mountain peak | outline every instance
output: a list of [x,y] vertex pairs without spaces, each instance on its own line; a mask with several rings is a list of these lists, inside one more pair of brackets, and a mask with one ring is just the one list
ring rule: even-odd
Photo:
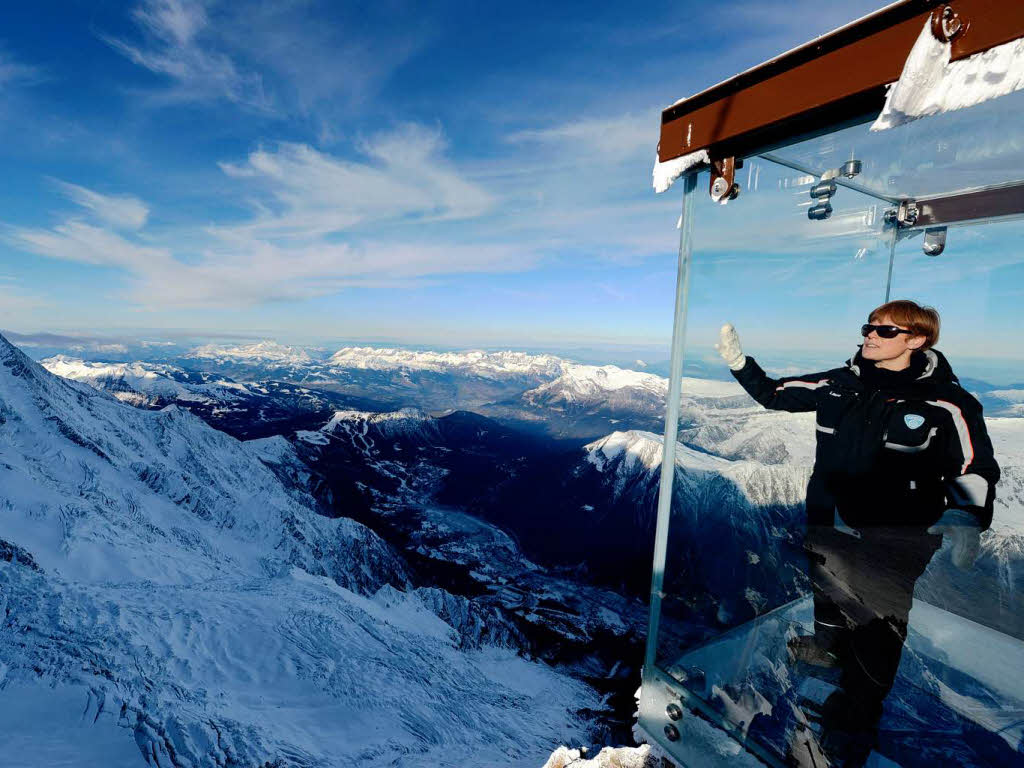
[[663,439],[651,432],[636,430],[616,431],[585,446],[588,461],[602,472],[610,462],[620,459],[626,468],[631,469],[638,463],[648,470],[654,470],[660,467],[662,460]]
[[[641,468],[646,471],[658,471],[662,465],[663,437],[648,431],[630,430],[613,432],[586,445],[587,460],[601,471],[614,465],[625,471],[631,471]],[[677,441],[675,461],[677,468],[690,472],[709,471],[724,475],[744,463],[696,450]]]

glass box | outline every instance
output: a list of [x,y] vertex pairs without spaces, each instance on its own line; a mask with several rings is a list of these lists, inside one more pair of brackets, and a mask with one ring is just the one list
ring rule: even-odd
[[[709,200],[707,170],[686,176],[676,185],[683,188],[674,373],[693,360],[722,371],[721,381],[679,379],[679,421],[666,425],[666,464],[655,554],[651,622],[638,717],[641,732],[684,766],[817,765],[816,748],[835,764],[901,766],[1024,766],[1024,341],[1024,217],[1016,213],[1024,183],[1024,93],[879,132],[856,124],[746,158],[736,173],[740,196],[724,205]],[[992,524],[981,536],[978,561],[964,570],[955,563],[954,536],[850,525],[837,511],[819,547],[807,523],[806,490],[820,441],[835,438],[813,413],[767,410],[742,390],[714,349],[722,323],[734,323],[746,352],[774,379],[842,367],[856,352],[869,311],[889,300],[905,298],[938,308],[942,318],[940,349],[961,384],[983,407],[983,421],[1000,468]],[[856,619],[857,606],[840,610],[845,650],[833,652],[805,639],[827,637],[819,599],[822,589],[837,589],[882,623]],[[880,716],[850,715],[850,698],[835,697],[862,674],[879,685],[874,694]],[[878,610],[865,589],[883,602],[907,600],[906,626],[899,626],[900,607]],[[839,551],[852,572],[839,574],[821,550]],[[929,449],[925,438],[908,444],[884,443],[894,453]],[[811,208],[828,204],[827,216]]]

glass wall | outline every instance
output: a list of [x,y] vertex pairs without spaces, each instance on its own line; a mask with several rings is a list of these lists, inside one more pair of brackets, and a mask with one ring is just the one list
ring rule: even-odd
[[[1024,220],[966,224],[930,234],[930,252],[944,236],[944,251],[926,256],[923,232],[897,228],[886,220],[891,194],[927,178],[931,194],[963,189],[963,179],[1007,180],[986,154],[943,134],[940,127],[914,128],[921,151],[909,156],[906,132],[885,143],[860,127],[748,162],[736,175],[743,191],[725,207],[709,202],[706,173],[698,181],[694,204],[686,358],[717,374],[683,380],[676,467],[654,667],[646,669],[640,723],[687,764],[735,766],[758,754],[753,764],[950,765],[1024,765],[1024,470],[1024,345],[1017,336],[1024,317]],[[891,297],[937,307],[943,318],[938,343],[908,384],[864,373],[861,328],[871,310]],[[733,323],[746,353],[764,372],[759,402],[732,376],[713,348],[723,323]],[[808,490],[815,462],[837,461],[849,462],[831,472],[857,481]],[[827,196],[821,179],[850,159],[861,160],[861,172]],[[988,505],[993,517],[973,553],[971,525]],[[953,158],[945,187],[929,169],[941,150]],[[885,427],[850,431],[848,416],[856,410]],[[957,506],[968,516],[928,530],[946,508]],[[984,483],[1000,472],[993,504]],[[938,463],[944,473],[941,491],[930,480]],[[807,211],[828,204],[828,216]]]

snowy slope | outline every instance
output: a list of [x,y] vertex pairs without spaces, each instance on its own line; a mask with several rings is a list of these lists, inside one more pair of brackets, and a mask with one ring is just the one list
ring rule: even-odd
[[[466,765],[492,753],[501,764],[537,765],[556,743],[581,736],[585,727],[573,710],[598,704],[590,689],[501,648],[466,648],[456,629],[438,616],[458,613],[435,594],[399,591],[408,584],[404,564],[373,532],[352,520],[318,517],[300,490],[286,489],[262,461],[288,459],[285,441],[261,441],[252,448],[212,429],[181,409],[137,411],[87,386],[56,378],[0,338],[0,602],[6,619],[0,633],[0,735],[21,703],[4,692],[60,685],[61,696],[52,698],[55,724],[83,712],[97,714],[97,739],[109,740],[115,727],[150,760],[174,766],[255,765],[270,761],[302,766],[350,765],[355,762],[412,765]],[[19,735],[30,743],[55,740],[53,726],[44,719]],[[80,729],[66,735],[83,741]]]

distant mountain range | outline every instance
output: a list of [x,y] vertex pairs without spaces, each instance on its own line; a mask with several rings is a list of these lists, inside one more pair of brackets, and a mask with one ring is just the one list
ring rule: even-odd
[[[0,692],[0,714],[8,724],[28,701],[48,715],[10,737],[89,764],[105,764],[108,742],[136,746],[138,756],[155,765],[243,764],[343,765],[374,760],[424,766],[467,765],[497,750],[504,764],[536,766],[561,740],[589,738],[590,720],[579,712],[603,707],[594,690],[575,677],[523,657],[516,625],[498,613],[435,587],[419,588],[405,559],[369,528],[346,517],[320,515],[293,445],[278,437],[242,444],[174,404],[158,411],[137,409],[87,385],[53,376],[0,337],[0,592],[5,618],[0,628],[0,678],[9,695]],[[52,727],[72,719],[68,706],[93,721],[96,739]]]
[[[580,734],[600,721],[613,730],[629,721],[646,615],[667,380],[651,373],[514,352],[434,352],[356,347],[329,352],[259,345],[205,347],[173,362],[104,363],[57,355],[42,362],[55,378],[7,345],[0,381],[36,381],[18,399],[0,390],[0,468],[8,509],[34,509],[33,515],[84,530],[124,527],[124,547],[145,534],[162,543],[152,562],[180,578],[193,549],[244,570],[294,557],[300,568],[375,602],[370,620],[396,621],[399,628],[441,620],[461,652],[500,648],[557,665],[555,690],[583,697],[592,713],[567,719]],[[762,613],[806,591],[799,551],[801,508],[814,453],[813,415],[765,411],[733,381],[687,378],[683,385],[665,605],[689,643]],[[984,536],[982,557],[972,574],[959,574],[943,551],[918,586],[925,599],[1004,630],[1018,629],[1024,564],[1024,420],[1017,415],[1019,391],[970,382],[986,404],[989,429],[1003,469],[993,530]],[[108,545],[111,573],[122,573],[124,554],[112,533],[66,545],[45,536],[52,523],[0,527],[0,559],[53,580],[60,558]],[[248,561],[215,536],[232,536],[264,494],[279,500],[260,510],[262,534],[270,553]],[[142,509],[173,507],[201,527],[152,520]],[[9,433],[10,413],[42,411],[36,426]],[[59,484],[61,500],[37,502],[26,488]],[[324,524],[345,530],[351,543],[322,543]],[[43,436],[32,454],[21,440],[36,432]],[[332,557],[353,547],[363,554],[343,557],[347,571]],[[537,743],[542,731],[526,728],[525,743]],[[281,591],[302,606],[309,596]],[[191,565],[205,580],[212,570]],[[81,413],[107,414],[99,422]],[[565,705],[558,692],[549,706]]]

